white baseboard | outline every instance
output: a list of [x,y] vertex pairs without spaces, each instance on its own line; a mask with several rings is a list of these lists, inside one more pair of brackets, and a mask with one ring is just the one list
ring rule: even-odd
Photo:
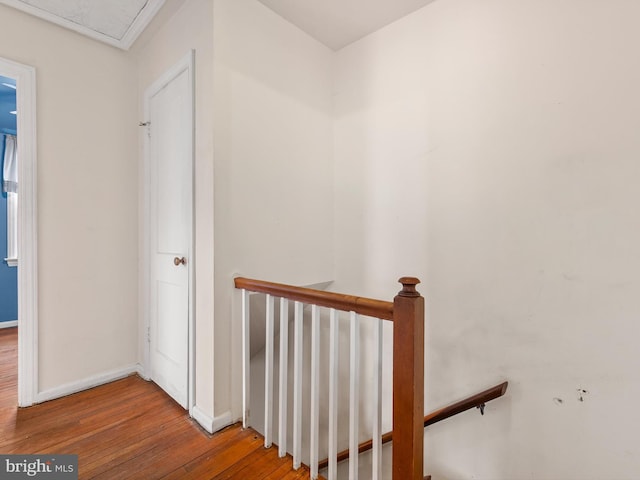
[[216,416],[218,417],[213,417],[213,423],[212,434],[234,423],[233,417],[231,415],[231,411],[226,411],[221,415]]
[[149,375],[147,375],[147,373],[143,365],[139,363],[137,364],[136,365],[136,373],[143,379],[147,381],[150,381],[151,379]]
[[213,423],[214,419],[208,415],[196,405],[191,409],[191,415],[194,420],[203,428],[209,433],[213,433]]
[[69,383],[40,392],[36,396],[35,403],[40,403],[69,395],[127,377],[138,372],[138,365],[134,364],[124,368],[115,370],[94,376],[75,382]]
[[196,405],[192,409],[191,414],[192,418],[198,422],[207,432],[214,433],[232,424],[233,423],[231,412],[228,411],[221,415],[216,417],[211,417]]
[[18,321],[16,320],[12,321],[8,321],[0,322],[0,329],[9,328],[18,326]]
[[215,417],[214,416],[212,428],[213,432],[212,433],[216,432],[234,423],[234,420],[232,416],[231,411],[228,411],[219,416]]

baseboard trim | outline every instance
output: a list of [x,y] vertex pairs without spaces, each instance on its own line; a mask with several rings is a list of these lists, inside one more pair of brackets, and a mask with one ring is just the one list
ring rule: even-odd
[[196,405],[192,409],[191,414],[192,418],[202,426],[207,432],[212,434],[232,424],[232,416],[230,410],[221,415],[216,417],[212,417],[206,413]]
[[209,433],[213,433],[213,423],[214,419],[208,415],[196,405],[191,409],[191,415],[194,420],[203,428]]
[[18,321],[16,320],[12,321],[8,321],[0,322],[0,329],[16,327],[18,326]]
[[114,370],[97,375],[75,382],[69,383],[40,392],[36,396],[35,403],[40,403],[70,395],[85,390],[92,388],[118,380],[139,372],[138,364],[134,364],[123,368]]
[[219,416],[215,417],[214,416],[212,428],[213,432],[216,432],[234,423],[235,423],[233,419],[231,411],[228,411]]
[[150,376],[146,374],[146,371],[144,367],[141,363],[137,363],[139,364],[136,364],[136,372],[140,377],[146,381],[150,381],[151,380]]

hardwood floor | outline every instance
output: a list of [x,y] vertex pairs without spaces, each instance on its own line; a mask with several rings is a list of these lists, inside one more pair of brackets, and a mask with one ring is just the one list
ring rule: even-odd
[[134,376],[80,393],[25,409],[17,409],[17,328],[0,329],[0,454],[79,454],[79,478],[112,480],[121,479],[171,479],[203,480],[207,479],[274,480],[309,479],[309,470],[291,471],[291,458],[279,459],[276,448],[264,449],[262,437],[250,429],[244,430],[237,424],[211,436],[200,429],[176,403],[154,384]]

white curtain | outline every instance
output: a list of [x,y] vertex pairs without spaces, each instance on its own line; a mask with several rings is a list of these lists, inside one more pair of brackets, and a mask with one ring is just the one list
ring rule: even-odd
[[18,181],[18,173],[17,140],[15,135],[5,135],[5,144],[4,161],[2,183],[2,189],[7,195],[7,263],[11,266],[17,266],[17,260],[18,256],[17,247],[17,239]]
[[8,192],[17,193],[18,189],[18,170],[17,141],[16,136],[10,135],[5,135],[5,150],[4,157],[3,178],[2,187],[4,192]]

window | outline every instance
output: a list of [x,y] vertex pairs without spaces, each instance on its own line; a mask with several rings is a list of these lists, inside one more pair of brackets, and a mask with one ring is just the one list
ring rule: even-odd
[[18,178],[17,174],[18,168],[17,143],[17,139],[15,135],[5,135],[5,141],[2,186],[2,190],[7,194],[7,250],[5,260],[9,266],[17,266],[18,262],[17,239],[18,197]]

